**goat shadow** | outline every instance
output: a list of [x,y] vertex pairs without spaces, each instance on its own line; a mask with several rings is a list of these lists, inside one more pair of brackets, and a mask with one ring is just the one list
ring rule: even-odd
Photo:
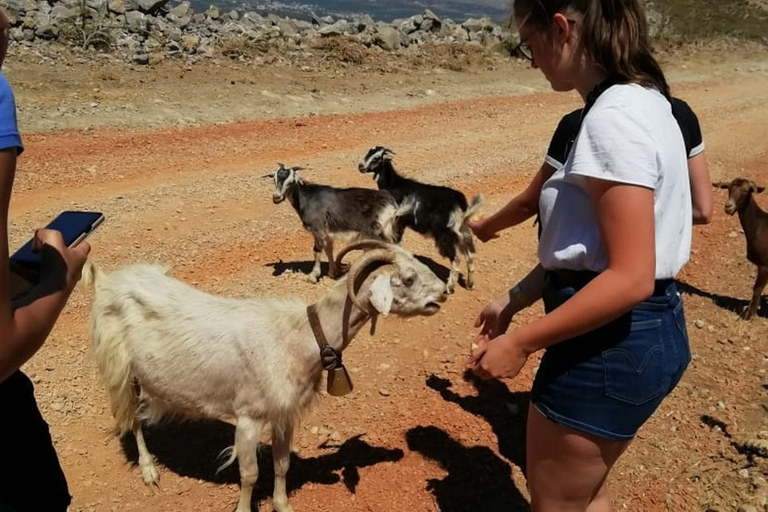
[[[711,300],[717,306],[740,315],[746,308],[751,300],[740,299],[708,292],[687,283],[678,280],[677,285],[680,292],[703,297]],[[765,297],[761,296],[756,315],[764,318],[768,318],[768,308]],[[751,298],[752,291],[750,287],[749,293]]]
[[[449,474],[441,480],[430,478],[427,488],[432,492],[441,511],[529,511],[529,504],[514,484],[508,463],[489,448],[481,446],[466,447],[435,426],[420,426],[409,430],[405,435],[409,448],[439,463]],[[525,471],[525,434],[529,396],[528,392],[510,392],[503,382],[496,380],[485,381],[475,376],[471,371],[466,371],[462,379],[471,383],[479,393],[475,396],[461,396],[450,389],[452,385],[450,380],[431,375],[427,378],[426,385],[439,393],[444,400],[455,403],[468,412],[481,417],[490,424],[498,440],[499,451],[505,459]]]
[[[287,262],[280,260],[278,262],[268,263],[265,266],[273,268],[273,276],[277,277],[282,275],[287,272],[300,273],[307,275],[311,272],[314,265],[314,261],[307,260],[303,261]],[[416,259],[425,265],[440,279],[446,283],[450,274],[450,268],[436,262],[430,258],[419,255],[415,255]],[[321,260],[321,276],[328,276],[328,263]],[[459,285],[466,288],[466,282],[463,273],[459,279]]]
[[[220,457],[222,450],[233,444],[235,429],[230,424],[213,420],[201,420],[190,422],[164,422],[144,429],[145,439],[150,452],[165,469],[179,475],[219,484],[240,484],[240,479],[237,461],[217,474],[217,470],[226,458]],[[339,445],[320,444],[319,448],[330,451],[326,454],[305,458],[292,452],[287,479],[287,490],[289,494],[309,483],[332,485],[341,481],[353,495],[360,481],[359,468],[371,466],[385,462],[394,462],[404,458],[403,450],[373,446],[364,441],[361,434],[349,438]],[[258,508],[258,502],[271,498],[274,487],[274,473],[271,445],[260,445],[258,454],[259,476],[253,494],[254,511]],[[138,453],[133,435],[126,435],[121,440],[122,448],[126,457],[135,467],[138,463]],[[162,468],[160,468],[160,487],[162,488]]]

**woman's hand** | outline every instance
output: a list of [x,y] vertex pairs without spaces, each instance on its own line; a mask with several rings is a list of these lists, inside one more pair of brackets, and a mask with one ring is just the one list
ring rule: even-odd
[[87,242],[82,242],[75,247],[69,248],[65,245],[60,231],[45,229],[38,229],[35,233],[33,245],[33,249],[40,252],[41,258],[40,282],[54,283],[58,289],[65,289],[72,290],[81,277],[82,269],[86,261],[91,248]]
[[474,326],[481,328],[478,338],[484,336],[489,339],[493,339],[506,332],[512,319],[514,312],[509,293],[505,293],[504,295],[491,302],[480,312],[475,321]]
[[517,343],[513,334],[506,334],[490,340],[484,339],[480,336],[475,340],[476,346],[471,352],[468,363],[474,373],[481,378],[485,379],[498,378],[513,378],[518,375],[530,354]]
[[475,220],[469,220],[468,225],[476,237],[483,242],[487,242],[488,241],[499,237],[498,233],[494,230],[490,229],[486,219],[479,219]]

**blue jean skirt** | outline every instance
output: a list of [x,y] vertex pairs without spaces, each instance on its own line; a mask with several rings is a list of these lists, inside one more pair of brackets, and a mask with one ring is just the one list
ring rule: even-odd
[[[590,332],[549,347],[543,356],[532,387],[531,402],[538,411],[553,422],[603,438],[622,441],[630,440],[678,383],[691,359],[682,301],[673,280],[657,281],[653,295],[632,310],[606,325]],[[596,275],[590,272],[547,271],[543,296],[546,313],[564,303]]]

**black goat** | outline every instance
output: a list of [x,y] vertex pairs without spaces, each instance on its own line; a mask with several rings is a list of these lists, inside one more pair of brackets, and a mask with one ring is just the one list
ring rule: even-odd
[[300,217],[303,227],[312,234],[314,241],[314,265],[308,280],[316,283],[321,275],[320,253],[325,251],[329,264],[328,276],[332,278],[337,277],[346,270],[337,266],[333,253],[334,241],[343,242],[343,246],[358,239],[374,239],[396,244],[400,242],[405,228],[403,217],[412,211],[412,203],[398,204],[389,192],[365,188],[336,188],[324,185],[303,182],[296,174],[302,167],[286,167],[279,163],[277,171],[263,175],[274,179],[273,203],[278,204],[287,198]]
[[753,288],[752,298],[748,306],[740,316],[747,321],[756,313],[763,290],[768,280],[768,214],[759,207],[754,199],[753,194],[763,192],[766,187],[758,186],[752,181],[742,178],[736,178],[729,183],[719,182],[712,185],[724,189],[728,189],[729,195],[724,207],[726,214],[731,215],[737,212],[745,235],[747,247],[747,260],[757,266],[757,276]]
[[474,268],[475,250],[473,236],[467,222],[478,210],[482,202],[482,195],[476,196],[469,205],[463,193],[448,187],[422,183],[399,175],[392,164],[393,151],[381,146],[377,146],[370,149],[359,163],[358,170],[362,173],[373,173],[379,189],[389,191],[401,205],[405,200],[413,201],[413,210],[411,214],[404,217],[405,225],[422,234],[433,237],[441,255],[451,260],[451,271],[446,285],[448,293],[452,293],[460,273],[460,252],[465,255],[467,263],[467,274],[466,285],[470,290],[474,285]]

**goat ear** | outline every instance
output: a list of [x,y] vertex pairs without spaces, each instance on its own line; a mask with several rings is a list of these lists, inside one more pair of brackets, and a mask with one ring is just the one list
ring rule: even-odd
[[273,173],[267,173],[262,176],[262,178],[274,178],[275,174]]
[[390,282],[390,276],[387,274],[379,274],[374,280],[370,289],[370,303],[381,315],[386,316],[389,314],[393,300],[393,294]]
[[713,182],[712,185],[717,188],[726,189],[728,188],[728,184],[723,182]]
[[301,171],[306,169],[300,166],[295,166],[291,168],[293,169],[291,170],[296,171]]

